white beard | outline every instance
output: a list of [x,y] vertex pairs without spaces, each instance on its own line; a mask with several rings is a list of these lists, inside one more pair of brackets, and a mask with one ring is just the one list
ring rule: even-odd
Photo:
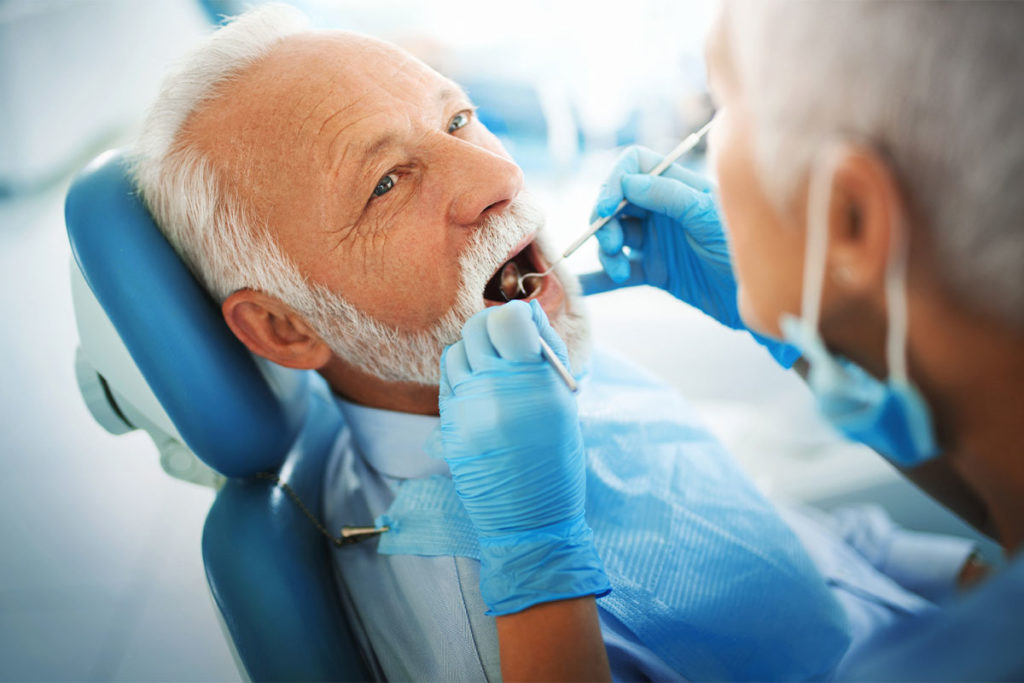
[[[309,323],[338,357],[372,375],[388,382],[406,382],[437,386],[440,380],[439,359],[444,348],[460,339],[463,325],[471,317],[484,308],[483,293],[485,285],[513,248],[534,232],[538,232],[537,245],[547,262],[553,262],[558,255],[550,249],[544,230],[544,215],[529,195],[519,195],[501,215],[491,215],[474,234],[459,260],[461,275],[455,304],[435,325],[425,330],[410,332],[382,322],[359,310],[339,295],[320,285],[312,285],[302,298],[313,305],[301,307],[310,317]],[[551,275],[559,279],[566,293],[566,307],[551,323],[555,330],[566,343],[572,367],[578,370],[585,364],[589,351],[589,328],[577,279],[561,263]]]

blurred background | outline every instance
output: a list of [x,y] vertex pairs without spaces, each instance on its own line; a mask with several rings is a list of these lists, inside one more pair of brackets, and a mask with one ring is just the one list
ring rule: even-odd
[[[112,437],[92,419],[77,389],[74,366],[77,337],[69,287],[69,250],[63,224],[63,199],[71,175],[99,151],[130,141],[166,65],[223,20],[251,3],[205,0],[0,0],[0,372],[0,520],[0,680],[239,680],[207,590],[200,555],[200,534],[214,491],[171,478],[161,470],[154,444],[141,432]],[[296,0],[317,25],[366,32],[398,43],[465,86],[487,123],[523,167],[530,187],[547,209],[556,244],[566,244],[584,227],[601,181],[622,147],[637,142],[664,153],[711,116],[702,56],[703,38],[715,12],[712,0],[543,0],[457,2],[453,0]],[[595,296],[589,302],[596,342],[630,356],[679,388],[769,495],[829,507],[857,500],[881,501],[896,519],[913,528],[970,533],[962,524],[898,480],[891,468],[866,449],[842,443],[818,418],[802,380],[780,369],[746,334],[727,331],[655,290],[638,289]],[[583,248],[570,263],[580,273],[598,268],[593,249]],[[683,162],[703,171],[705,151],[700,147]]]

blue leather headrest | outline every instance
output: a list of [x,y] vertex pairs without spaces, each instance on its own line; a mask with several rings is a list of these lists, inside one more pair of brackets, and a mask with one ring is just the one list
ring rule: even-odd
[[279,466],[297,437],[303,421],[309,390],[308,373],[298,373],[288,382],[269,382],[247,349],[232,335],[215,303],[207,295],[159,231],[125,173],[123,154],[112,150],[95,159],[73,182],[66,199],[65,216],[72,252],[88,284],[127,347],[129,353],[188,447],[212,468],[228,476],[244,476]]

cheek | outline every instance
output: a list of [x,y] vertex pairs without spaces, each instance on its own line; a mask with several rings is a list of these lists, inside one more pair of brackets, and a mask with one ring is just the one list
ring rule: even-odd
[[458,259],[459,249],[443,222],[425,219],[424,212],[404,213],[396,219],[387,240],[378,245],[380,249],[373,286],[364,289],[364,295],[380,319],[406,330],[428,329],[453,306],[460,278]]
[[453,243],[458,235],[449,230],[442,218],[414,197],[398,210],[386,213],[379,222],[361,233],[357,231],[341,243],[322,243],[316,253],[307,254],[307,264],[312,277],[340,294],[359,310],[384,323],[407,331],[427,329],[449,310],[454,301],[460,275],[458,260],[460,245]]
[[782,313],[796,311],[799,304],[799,284],[802,249],[799,231],[781,221],[760,182],[753,161],[749,139],[725,117],[720,128],[717,123],[712,145],[722,211],[729,238],[735,274],[738,282],[738,302],[740,314],[747,325],[760,332],[771,335],[779,335],[778,320]]

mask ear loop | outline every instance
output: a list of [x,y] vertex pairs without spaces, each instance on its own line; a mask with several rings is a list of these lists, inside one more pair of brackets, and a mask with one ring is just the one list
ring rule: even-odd
[[[814,165],[808,192],[807,215],[808,219],[803,280],[803,299],[801,303],[801,316],[811,330],[818,332],[822,296],[825,277],[829,225],[828,220],[832,187],[837,165],[837,151],[831,151],[823,154]],[[887,313],[886,360],[890,381],[909,382],[907,367],[908,310],[906,286],[909,237],[902,210],[894,205],[890,218],[890,238],[885,285]]]
[[890,216],[890,241],[885,283],[886,303],[888,311],[888,326],[886,342],[886,358],[890,381],[908,383],[907,360],[908,317],[907,291],[908,247],[909,237],[902,210],[898,207],[894,207]]
[[828,222],[831,199],[831,191],[836,170],[837,152],[829,151],[820,156],[813,166],[808,192],[807,211],[807,222],[801,308],[801,318],[813,332],[818,333],[819,321],[825,275],[829,225]]

